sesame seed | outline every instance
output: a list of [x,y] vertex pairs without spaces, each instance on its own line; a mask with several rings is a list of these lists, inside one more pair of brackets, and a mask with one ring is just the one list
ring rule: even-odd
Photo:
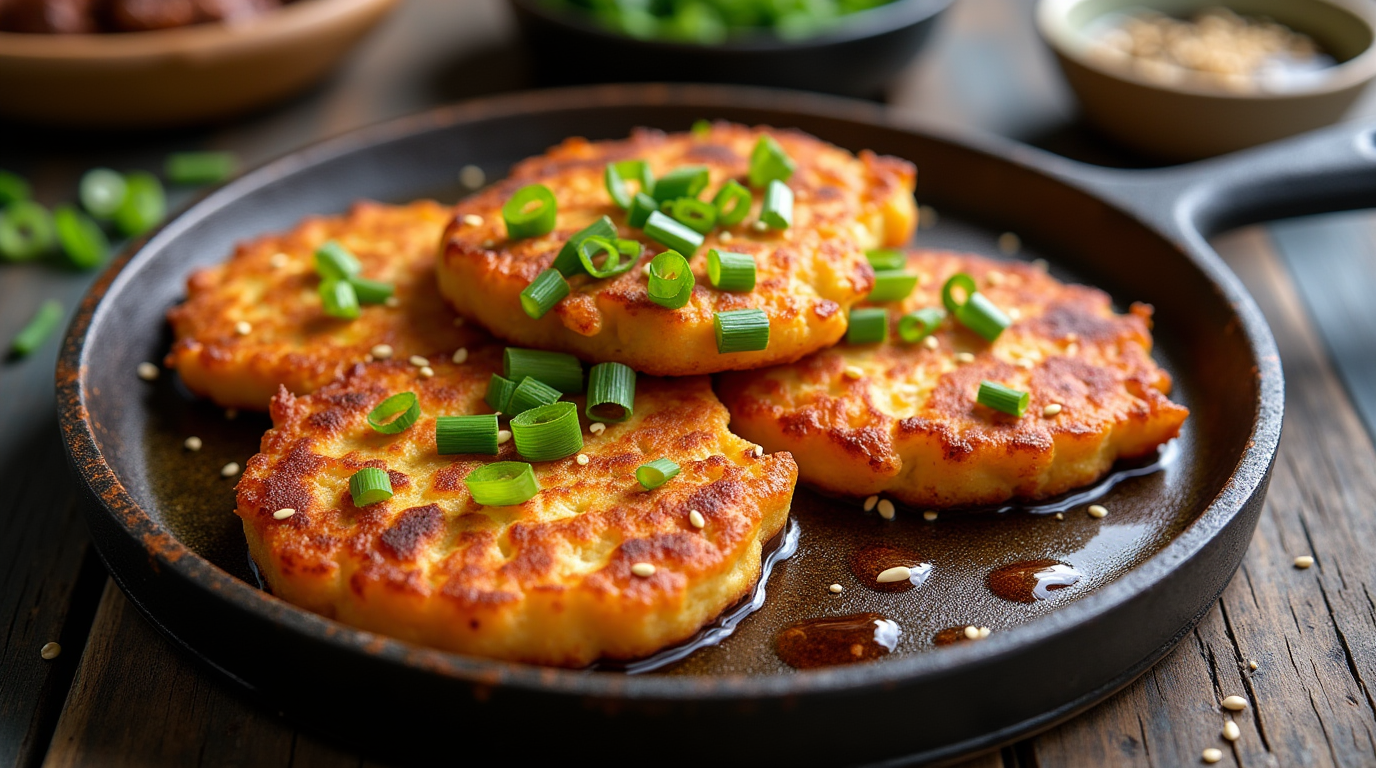
[[1203,751],[1202,756],[1203,761],[1210,764],[1217,763],[1222,759],[1223,755],[1222,751],[1216,748],[1208,748]]
[[924,511],[923,516],[924,520],[931,522],[938,520],[938,515],[937,511],[933,510]]
[[292,508],[283,508],[275,511],[273,514],[273,518],[277,520],[284,520],[293,516],[296,512],[296,510]]
[[873,510],[880,499],[877,495],[873,495],[866,498],[863,505],[863,509],[867,512]]
[[1235,741],[1239,739],[1241,734],[1239,726],[1233,720],[1229,720],[1224,723],[1222,733],[1223,737],[1230,741]]
[[391,358],[394,353],[393,348],[387,344],[377,344],[371,348],[370,353],[372,357],[378,360],[386,360]]
[[767,230],[767,224],[761,220],[757,220],[752,223],[751,227],[754,231],[759,232],[763,232]]
[[287,265],[289,258],[287,254],[279,252],[272,255],[269,260],[269,266],[275,269],[279,269],[284,267]]
[[224,412],[224,416],[226,420],[234,420],[238,417],[238,412],[236,408],[226,408]]
[[1105,506],[1095,504],[1088,507],[1088,514],[1092,517],[1098,519],[1102,519],[1109,513]]
[[843,586],[838,583],[833,583],[828,588],[831,593],[836,594],[840,594],[844,590]]
[[465,363],[468,357],[468,350],[465,348],[460,348],[453,353],[451,360],[454,364],[461,364]]
[[1294,567],[1298,569],[1307,569],[1313,566],[1315,562],[1314,557],[1306,555],[1297,557],[1294,560]]
[[1030,370],[1034,368],[1036,364],[1032,360],[1024,358],[1020,360],[1016,363],[1016,366],[1022,369],[1026,370]]
[[465,214],[462,218],[463,223],[469,226],[481,226],[484,221],[483,217],[479,215],[470,213],[471,214]]
[[1259,665],[1257,661],[1253,660],[1248,663],[1249,669],[1254,671],[1258,669]]
[[455,327],[461,327],[465,325],[466,320],[462,317],[454,317],[451,324]]
[[864,374],[864,370],[855,365],[850,365],[845,367],[843,372],[845,377],[852,380],[859,380]]
[[374,362],[374,357],[370,354],[366,354],[363,359],[365,363],[369,363]]
[[460,170],[459,179],[461,184],[471,190],[479,188],[485,183],[486,177],[483,169],[475,165],[466,165]]
[[408,362],[415,367],[424,367],[430,365],[430,361],[426,358],[418,355],[414,355],[409,358]]
[[972,353],[966,352],[960,352],[955,355],[956,362],[963,364],[973,363],[975,361],[975,357]]
[[52,660],[56,658],[60,655],[62,648],[57,642],[48,642],[41,647],[40,652],[41,658],[45,660]]
[[729,231],[722,231],[718,237],[718,241],[724,244],[730,243],[733,239],[733,234]]
[[593,422],[589,428],[589,432],[596,435],[602,434],[606,429],[606,424],[599,422]]
[[928,336],[924,339],[923,344],[926,349],[933,350],[937,349],[939,345],[938,339],[934,336]]
[[1048,418],[1053,417],[1062,412],[1063,406],[1060,404],[1053,403],[1044,407],[1042,414],[1043,416]]
[[989,628],[982,625],[979,629],[979,638],[984,639],[990,636],[993,631]]
[[631,572],[635,575],[641,577],[651,577],[656,571],[656,567],[652,564],[644,562],[639,562],[632,565]]
[[706,521],[700,511],[696,510],[691,510],[689,514],[689,522],[694,528],[701,529],[705,527]]
[[586,454],[579,453],[576,457],[576,463],[581,466],[585,466],[588,465],[590,460]]
[[759,445],[756,445],[753,452],[755,457],[760,457],[763,455],[764,451],[763,447]]
[[1068,356],[1074,356],[1078,354],[1080,348],[1078,343],[1071,342],[1065,349],[1065,354]]
[[184,444],[185,449],[192,451],[199,451],[203,446],[203,441],[198,436],[190,436],[185,439]]
[[386,307],[390,308],[394,308],[399,307],[400,303],[399,297],[393,296],[389,296],[384,299],[383,303]]
[[236,322],[234,328],[236,335],[245,336],[251,333],[252,329],[252,325],[248,322],[243,320]]
[[972,625],[965,627],[964,632],[966,638],[970,640],[975,640],[979,639],[979,629]]
[[998,247],[1001,253],[1008,255],[1016,254],[1021,248],[1021,242],[1019,237],[1015,234],[1011,232],[1005,232],[998,237]]
[[149,362],[140,362],[136,369],[138,377],[146,381],[155,381],[159,376],[160,372],[157,366]]
[[430,378],[434,376],[435,372],[433,368],[429,366],[422,366],[419,370],[419,375],[423,378]]
[[896,511],[893,502],[887,499],[881,499],[877,505],[878,513],[883,519],[890,520],[894,519]]
[[1241,711],[1247,708],[1249,702],[1244,697],[1237,695],[1231,695],[1224,698],[1221,703],[1224,708],[1233,711]]
[[482,247],[488,249],[489,249],[495,246],[496,242],[494,239],[489,239],[482,240]]
[[1058,511],[1055,515],[1055,519],[1061,521],[1065,520],[1064,513]]
[[507,430],[499,430],[497,434],[497,440],[499,445],[506,443],[507,441],[511,439],[512,435],[511,431]]
[[905,566],[896,566],[883,571],[876,577],[876,581],[881,584],[901,582],[909,580],[911,576],[911,570]]
[[241,470],[240,465],[236,462],[230,462],[222,467],[220,473],[223,477],[227,478],[235,476],[239,474]]
[[1010,307],[1005,310],[1005,313],[1010,319],[1015,321],[1021,319],[1021,310],[1017,307]]
[[985,278],[989,285],[994,286],[1000,286],[1006,281],[1006,277],[1001,271],[993,270],[986,274]]

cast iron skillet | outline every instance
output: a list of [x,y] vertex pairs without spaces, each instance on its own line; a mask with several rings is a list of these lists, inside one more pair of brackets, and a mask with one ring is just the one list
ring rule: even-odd
[[[98,550],[125,593],[164,633],[292,719],[392,758],[453,762],[478,752],[573,763],[846,763],[935,760],[994,746],[1069,717],[1128,683],[1168,651],[1212,604],[1239,564],[1257,519],[1281,430],[1283,383],[1273,340],[1256,306],[1203,240],[1206,232],[1261,217],[1376,204],[1376,159],[1370,126],[1343,126],[1195,166],[1144,172],[1098,170],[992,138],[956,139],[905,127],[875,105],[790,93],[698,86],[606,86],[506,96],[458,105],[346,135],[278,160],[210,194],[114,264],[87,297],[66,338],[57,373],[60,415],[71,461],[89,496],[88,518]],[[1037,616],[999,626],[989,640],[813,672],[776,671],[765,640],[746,645],[752,631],[773,627],[772,606],[831,614],[816,561],[829,568],[828,538],[870,535],[880,524],[850,503],[828,502],[801,490],[794,512],[803,522],[803,548],[771,578],[771,600],[695,674],[639,674],[545,669],[447,654],[355,630],[294,608],[253,587],[186,520],[211,520],[233,531],[231,483],[214,478],[170,498],[163,489],[218,469],[166,456],[187,432],[224,419],[206,405],[182,405],[172,384],[152,389],[132,376],[138,361],[159,359],[168,344],[161,314],[179,299],[189,269],[223,259],[236,239],[289,226],[303,214],[341,210],[358,196],[400,201],[450,187],[456,168],[477,161],[492,175],[569,135],[618,138],[637,125],[682,130],[701,116],[798,127],[837,144],[909,157],[920,166],[919,194],[966,243],[990,248],[997,233],[1011,229],[1060,269],[1108,289],[1118,301],[1145,300],[1157,306],[1158,355],[1178,379],[1177,395],[1193,408],[1177,466],[1165,474],[1130,481],[1109,519],[1161,520],[1162,537],[1103,583]],[[883,535],[912,537],[980,528],[981,551],[1015,547],[1019,537],[999,538],[1003,524],[1028,530],[1051,519],[1013,513],[944,527],[890,526]],[[250,451],[267,420],[245,416],[222,439]],[[841,598],[869,600],[858,587]],[[1089,526],[1081,513],[1063,525]]]

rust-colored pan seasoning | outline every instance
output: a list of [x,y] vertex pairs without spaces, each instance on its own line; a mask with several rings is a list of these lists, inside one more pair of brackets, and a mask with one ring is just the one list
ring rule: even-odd
[[[66,340],[57,375],[61,418],[74,468],[89,493],[88,518],[97,547],[131,600],[168,635],[293,719],[393,760],[442,761],[456,738],[519,746],[525,759],[605,764],[616,757],[568,747],[597,732],[615,738],[616,754],[661,763],[854,763],[898,758],[932,760],[998,744],[1073,715],[1127,683],[1161,657],[1209,607],[1239,564],[1257,518],[1280,431],[1283,385],[1272,338],[1255,306],[1199,235],[1231,221],[1376,201],[1369,131],[1348,126],[1206,165],[1132,174],[1087,168],[1023,147],[985,140],[978,146],[895,125],[875,106],[826,98],[727,88],[610,86],[499,97],[432,112],[335,139],[259,169],[211,194],[111,267],[85,302]],[[228,421],[220,409],[184,396],[169,373],[149,384],[134,375],[138,362],[160,360],[169,342],[162,315],[180,299],[187,271],[220,260],[238,239],[288,227],[307,214],[343,211],[360,196],[394,202],[435,195],[453,200],[456,169],[475,162],[491,177],[570,135],[619,138],[638,125],[681,131],[701,117],[799,128],[846,148],[894,154],[918,164],[920,199],[941,211],[941,224],[917,234],[921,245],[996,253],[997,234],[1012,230],[1033,247],[1014,258],[1046,257],[1057,277],[1096,284],[1123,306],[1141,300],[1156,306],[1156,357],[1176,380],[1175,395],[1192,413],[1165,466],[1144,472],[1126,466],[1100,498],[1109,515],[1092,518],[1080,497],[1036,510],[943,512],[934,519],[901,507],[890,521],[853,500],[834,500],[800,489],[792,513],[801,530],[796,554],[775,566],[764,605],[721,643],[646,674],[546,669],[448,654],[352,629],[288,605],[256,587],[232,509],[234,480],[220,477],[221,466],[253,455],[267,419],[250,413]],[[858,644],[860,663],[843,663],[851,646],[803,652],[819,618],[882,616],[883,635]],[[181,446],[194,433],[205,446],[193,454]]]

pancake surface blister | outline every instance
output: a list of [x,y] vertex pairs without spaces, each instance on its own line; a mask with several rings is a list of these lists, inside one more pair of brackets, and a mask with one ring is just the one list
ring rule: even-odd
[[[585,466],[574,457],[533,464],[542,491],[520,506],[484,507],[472,500],[463,480],[472,470],[492,461],[521,460],[509,439],[495,456],[439,456],[435,444],[435,416],[490,413],[483,399],[489,377],[501,370],[501,346],[474,348],[465,364],[435,363],[433,378],[398,360],[356,366],[345,378],[303,398],[281,392],[272,405],[273,425],[238,485],[238,510],[252,555],[273,593],[301,607],[355,626],[442,649],[502,659],[577,667],[601,658],[635,658],[688,638],[748,592],[760,574],[762,547],[787,521],[797,470],[788,454],[756,455],[756,447],[727,430],[728,415],[703,377],[669,380],[639,377],[633,417],[594,435],[583,420]],[[396,435],[378,434],[365,423],[368,412],[390,394],[409,391],[418,395],[422,416],[408,429]],[[395,494],[390,500],[360,508],[353,506],[348,477],[365,465],[387,469]],[[634,478],[637,466],[660,457],[680,463],[682,472],[654,491],[645,491]],[[637,562],[655,566],[649,577],[632,574]],[[693,509],[706,521],[700,530],[689,521]],[[288,507],[296,512],[280,520],[273,513]]]
[[[790,451],[798,462],[801,479],[825,490],[850,495],[887,494],[910,505],[950,507],[1046,498],[1092,482],[1107,472],[1116,459],[1146,456],[1177,434],[1189,411],[1167,399],[1171,378],[1151,359],[1150,306],[1135,304],[1126,315],[1114,313],[1109,295],[1091,287],[1062,284],[1034,266],[963,254],[919,251],[908,255],[908,270],[919,275],[918,285],[905,300],[890,303],[890,340],[879,344],[837,346],[787,366],[723,375],[719,390],[737,432],[773,451]],[[972,275],[979,290],[1015,320],[992,344],[948,317],[925,345],[900,342],[894,328],[901,314],[942,304],[941,288],[958,271]],[[1021,419],[975,403],[982,379],[1031,393],[1030,405]]]
[[[709,130],[671,135],[641,128],[624,141],[592,142],[575,138],[517,165],[509,178],[460,203],[447,233],[439,271],[441,290],[459,312],[513,343],[569,352],[591,362],[615,360],[652,375],[691,375],[789,362],[836,342],[846,331],[848,308],[869,292],[874,274],[863,256],[867,248],[905,243],[916,224],[913,165],[905,161],[862,151],[858,157],[800,132],[715,123]],[[710,181],[699,197],[708,202],[729,178],[746,183],[752,147],[765,132],[774,137],[798,167],[787,183],[795,197],[793,225],[780,231],[755,228],[764,194],[755,188],[752,212],[739,225],[713,230],[690,260],[697,284],[686,307],[670,310],[649,301],[643,267],[664,248],[627,224],[627,214],[615,205],[604,185],[603,174],[608,162],[644,159],[657,177],[676,168],[697,164],[709,168]],[[568,238],[606,214],[613,220],[621,238],[636,238],[648,246],[635,269],[604,281],[577,275],[570,280],[572,292],[539,320],[527,316],[519,301],[520,292],[551,263]],[[509,241],[500,211],[503,205],[520,187],[536,183],[547,185],[558,201],[557,225],[549,235]],[[765,350],[720,354],[714,336],[713,312],[762,308],[770,319],[770,340]],[[707,279],[706,254],[712,248],[753,255],[759,273],[756,288],[747,294],[714,290]],[[482,224],[465,223],[467,216],[480,216]]]
[[[281,383],[295,394],[305,394],[339,377],[380,343],[391,346],[394,357],[447,355],[487,336],[479,331],[455,326],[453,313],[440,296],[433,275],[438,243],[451,209],[434,202],[421,200],[401,207],[361,201],[344,216],[310,217],[289,232],[261,237],[238,246],[232,258],[223,264],[194,272],[188,281],[188,299],[167,314],[177,340],[166,360],[192,391],[225,406],[265,410]],[[394,285],[396,304],[362,305],[359,319],[343,320],[326,316],[317,290],[320,280],[313,263],[315,248],[334,239],[359,259],[364,277]]]

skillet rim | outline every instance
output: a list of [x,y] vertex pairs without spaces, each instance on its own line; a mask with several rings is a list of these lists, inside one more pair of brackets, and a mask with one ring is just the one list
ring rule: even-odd
[[[149,555],[152,565],[193,583],[209,596],[314,642],[472,684],[568,695],[682,701],[788,696],[839,691],[855,692],[951,674],[960,667],[984,664],[1097,619],[1168,579],[1177,564],[1193,558],[1224,530],[1266,484],[1278,444],[1283,413],[1283,379],[1274,339],[1257,306],[1238,280],[1193,230],[1173,235],[1074,172],[1081,164],[1024,145],[987,135],[956,137],[953,132],[907,124],[881,106],[835,96],[739,86],[650,84],[589,86],[518,92],[467,101],[349,131],[286,154],[206,194],[148,236],[129,244],[100,276],[80,304],[64,338],[55,373],[59,421],[71,465],[102,510]],[[707,110],[740,104],[776,112],[843,120],[857,125],[923,136],[1037,173],[1087,194],[1171,242],[1210,281],[1238,318],[1255,366],[1258,392],[1248,443],[1218,495],[1169,544],[1110,584],[1045,616],[1001,632],[981,643],[951,647],[941,654],[915,654],[879,664],[769,674],[690,677],[593,673],[465,656],[416,645],[345,625],[301,609],[232,576],[184,545],[140,508],[101,453],[87,406],[85,374],[92,355],[85,341],[111,292],[123,289],[127,267],[226,205],[294,172],[423,132],[488,119],[536,115],[561,110],[612,107],[698,106]],[[124,588],[124,577],[112,570],[111,574]]]

